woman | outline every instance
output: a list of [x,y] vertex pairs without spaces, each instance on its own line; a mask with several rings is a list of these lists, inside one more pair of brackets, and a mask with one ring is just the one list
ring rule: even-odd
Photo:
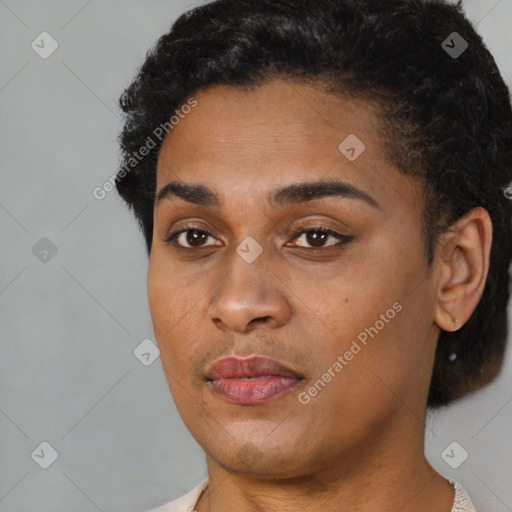
[[124,159],[115,184],[142,226],[149,256],[148,293],[154,330],[168,384],[182,419],[207,456],[208,479],[180,499],[154,511],[254,511],[475,511],[462,486],[436,473],[424,456],[425,411],[454,401],[490,382],[500,372],[507,336],[508,267],[511,255],[511,205],[503,193],[512,178],[512,115],[508,91],[494,60],[459,7],[428,0],[351,1],[347,0],[218,0],[184,14],[148,55],[138,75],[120,100],[127,119],[121,138]]

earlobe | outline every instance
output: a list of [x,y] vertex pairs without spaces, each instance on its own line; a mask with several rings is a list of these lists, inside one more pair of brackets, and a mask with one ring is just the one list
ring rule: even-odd
[[466,323],[477,306],[484,289],[489,268],[489,262],[492,239],[492,222],[486,210],[482,206],[471,210],[460,219],[442,236],[436,257],[441,268],[438,290],[438,299],[434,315],[434,322],[442,329],[446,331],[456,331]]

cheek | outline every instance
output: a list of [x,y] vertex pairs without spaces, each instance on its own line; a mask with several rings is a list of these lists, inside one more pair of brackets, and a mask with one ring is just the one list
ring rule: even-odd
[[[337,278],[313,287],[309,285],[302,290],[308,307],[304,309],[304,315],[313,315],[314,324],[319,326],[324,333],[317,336],[314,357],[317,361],[318,378],[330,370],[337,375],[329,386],[334,394],[330,398],[335,402],[356,404],[363,398],[370,403],[373,397],[378,397],[386,403],[396,394],[400,394],[421,363],[422,341],[426,323],[417,321],[419,312],[426,318],[429,313],[427,305],[423,299],[423,311],[421,311],[421,298],[428,291],[417,285],[422,274],[421,254],[398,255],[391,240],[382,244],[379,251],[368,251],[364,264],[347,272],[341,268]],[[343,357],[342,370],[333,368],[339,356]],[[411,295],[411,289],[417,287]]]
[[171,265],[163,264],[158,261],[156,255],[150,262],[148,270],[147,289],[149,305],[153,327],[157,343],[161,353],[161,358],[164,369],[173,375],[187,374],[190,369],[199,350],[199,346],[202,338],[201,329],[205,315],[204,309],[205,303],[200,299],[206,295],[204,291],[198,289],[199,283],[187,283]]
[[[374,325],[377,320],[381,324],[380,315],[391,309],[387,319],[394,316],[393,304],[401,299],[399,278],[393,277],[388,281],[380,280],[383,272],[383,267],[372,266],[358,271],[345,272],[342,268],[336,278],[325,282],[318,286],[318,280],[314,285],[308,284],[307,289],[302,289],[300,297],[306,306],[304,314],[309,315],[313,312],[317,322],[321,324],[327,336],[325,341],[326,349],[330,344],[334,350],[342,350],[344,345],[366,329]],[[333,336],[339,343],[333,342]],[[392,275],[388,270],[387,275]]]
[[[403,346],[408,320],[402,317],[403,309],[391,319],[392,313],[387,318],[389,322],[381,326],[379,315],[392,308],[393,303],[388,304],[387,298],[381,302],[384,306],[356,316],[339,318],[339,334],[320,344],[315,351],[315,357],[319,358],[319,370],[310,380],[304,394],[300,396],[301,404],[308,401],[304,408],[312,422],[308,429],[332,432],[338,442],[349,444],[360,438],[365,438],[378,428],[405,400],[416,370],[412,362],[411,355]],[[379,297],[374,297],[374,301],[380,301]]]
[[183,283],[179,273],[172,265],[165,264],[164,258],[159,258],[158,254],[152,254],[150,260],[148,271],[147,286],[148,300],[156,335],[166,335],[194,305],[189,303],[191,303],[191,294],[188,287]]

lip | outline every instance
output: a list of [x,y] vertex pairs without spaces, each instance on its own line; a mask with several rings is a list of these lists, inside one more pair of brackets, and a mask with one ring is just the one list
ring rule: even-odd
[[304,378],[294,371],[275,360],[267,357],[255,355],[247,358],[230,357],[224,358],[214,363],[206,374],[206,383],[214,393],[229,402],[241,405],[254,405],[267,402],[294,388]]

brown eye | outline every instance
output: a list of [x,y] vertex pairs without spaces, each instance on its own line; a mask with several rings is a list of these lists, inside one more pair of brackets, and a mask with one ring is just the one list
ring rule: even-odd
[[195,248],[208,247],[204,242],[210,238],[214,238],[207,231],[193,227],[189,227],[170,234],[166,241],[166,242],[175,244],[180,248],[191,249]]
[[[349,242],[353,238],[322,227],[314,227],[305,230],[302,228],[298,228],[297,233],[294,239],[302,240],[312,248],[316,249],[325,247],[329,247],[338,244],[343,245]],[[331,239],[333,243],[326,244]],[[309,248],[306,246],[298,246],[300,247]]]

